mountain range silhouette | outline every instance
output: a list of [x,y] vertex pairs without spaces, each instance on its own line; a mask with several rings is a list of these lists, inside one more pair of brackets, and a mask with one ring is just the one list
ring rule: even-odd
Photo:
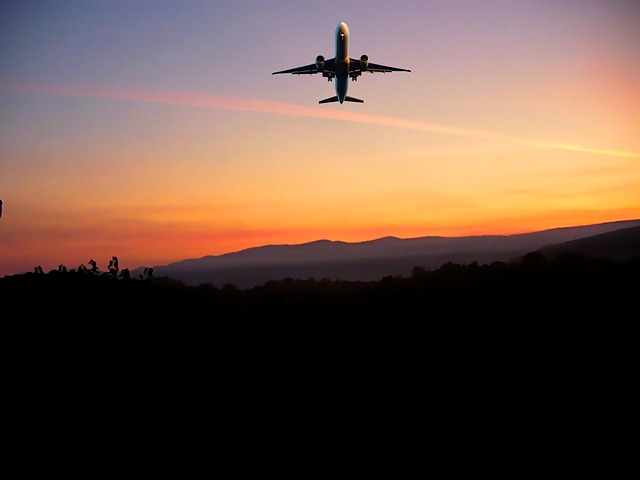
[[[364,242],[351,242],[323,240],[291,245],[268,245],[220,255],[211,255],[153,267],[156,277],[168,277],[192,286],[206,283],[218,288],[230,284],[242,289],[252,288],[270,281],[288,278],[304,280],[308,278],[353,281],[374,281],[386,276],[410,276],[414,266],[430,270],[450,262],[464,264],[474,262],[481,264],[515,261],[527,253],[542,249],[547,253],[557,250],[562,243],[564,248],[600,256],[606,254],[618,258],[626,252],[638,254],[640,220],[627,220],[580,226],[558,228],[513,235],[487,235],[454,237],[432,236],[403,239],[395,237],[386,237]],[[137,278],[145,269],[141,267],[132,270],[132,275]],[[624,233],[620,232],[610,237],[601,235],[619,231],[625,229],[632,229]],[[624,236],[626,248],[622,248],[616,243]]]

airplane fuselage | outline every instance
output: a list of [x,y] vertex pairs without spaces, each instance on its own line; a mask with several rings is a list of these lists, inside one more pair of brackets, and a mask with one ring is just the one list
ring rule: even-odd
[[349,30],[345,22],[341,22],[336,28],[335,37],[335,68],[336,72],[335,77],[335,91],[340,103],[343,103],[347,94],[348,89],[349,71],[349,55],[348,50]]

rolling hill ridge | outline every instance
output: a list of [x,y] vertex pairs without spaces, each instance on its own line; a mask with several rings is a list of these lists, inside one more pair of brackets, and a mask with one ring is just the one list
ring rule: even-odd
[[[378,280],[387,275],[408,276],[415,266],[430,270],[449,262],[464,264],[474,262],[484,264],[514,261],[531,251],[553,252],[563,248],[574,251],[616,257],[637,254],[640,242],[640,219],[582,226],[558,228],[522,234],[451,237],[432,236],[406,239],[387,237],[361,242],[348,242],[323,240],[291,245],[269,245],[216,256],[188,259],[163,266],[154,266],[154,276],[169,277],[189,285],[209,284],[220,288],[228,283],[245,290],[269,281],[289,278],[305,280],[309,278],[356,281]],[[135,278],[143,271],[141,267],[131,271]],[[620,242],[627,246],[621,249]]]

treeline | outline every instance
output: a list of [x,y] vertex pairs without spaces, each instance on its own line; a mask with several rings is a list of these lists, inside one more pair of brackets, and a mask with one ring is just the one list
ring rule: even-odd
[[0,298],[5,312],[9,307],[19,315],[56,312],[68,316],[124,318],[135,315],[147,318],[271,318],[275,315],[301,319],[342,317],[355,319],[377,317],[442,320],[461,317],[512,318],[536,316],[549,319],[562,316],[595,315],[629,315],[636,310],[640,284],[640,258],[616,261],[566,253],[550,257],[535,251],[512,263],[496,262],[488,265],[447,263],[432,271],[416,266],[409,277],[388,276],[372,282],[325,279],[283,279],[245,290],[229,285],[218,287],[208,284],[189,286],[166,277],[154,278],[152,268],[134,279],[127,269],[119,269],[117,257],[112,257],[107,271],[101,272],[92,260],[90,266],[68,269],[63,265],[47,273],[37,266],[32,272],[0,278]]

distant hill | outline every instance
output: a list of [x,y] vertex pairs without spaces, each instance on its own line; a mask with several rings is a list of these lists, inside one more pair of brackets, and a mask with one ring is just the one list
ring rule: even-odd
[[607,258],[617,260],[626,260],[630,258],[640,258],[640,226],[635,226],[596,235],[556,244],[548,245],[538,250],[545,255],[545,257],[552,258],[561,254],[566,253],[577,254],[597,258]]
[[[185,260],[162,266],[153,266],[155,276],[172,278],[191,286],[206,284],[219,288],[226,285],[233,285],[241,289],[248,289],[270,281],[288,278],[304,280],[312,278],[317,279],[360,281],[375,281],[387,276],[409,276],[415,266],[431,270],[449,262],[465,264],[475,262],[482,264],[513,261],[530,252],[579,240],[628,229],[633,230],[618,237],[606,237],[582,244],[584,249],[598,252],[605,256],[622,255],[628,251],[631,255],[637,243],[633,236],[640,224],[640,219],[582,226],[558,228],[522,234],[451,237],[433,236],[404,239],[388,237],[362,242],[349,242],[322,240],[294,245],[270,245],[252,248],[232,253]],[[628,242],[629,248],[622,249],[615,246],[617,241]],[[140,267],[131,271],[135,278],[144,270]]]

